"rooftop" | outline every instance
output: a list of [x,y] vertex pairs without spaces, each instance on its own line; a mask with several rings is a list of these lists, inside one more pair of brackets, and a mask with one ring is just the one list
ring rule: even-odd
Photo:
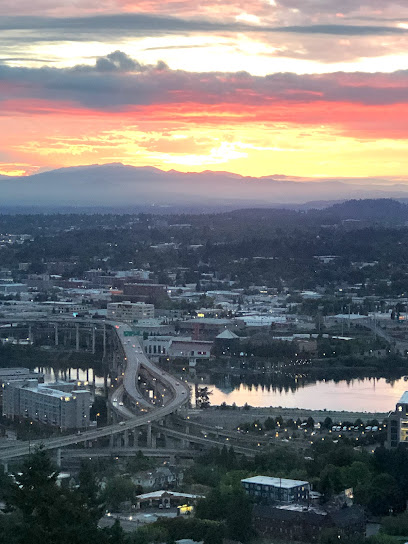
[[405,391],[402,395],[399,401],[400,404],[408,404],[408,391]]
[[217,336],[216,338],[221,339],[235,339],[239,338],[236,334],[231,331],[227,329],[226,329]]
[[297,487],[302,486],[309,485],[309,482],[305,481],[296,480],[280,478],[263,476],[253,476],[255,477],[247,478],[240,481],[246,483],[258,484],[284,488],[289,489],[293,487]]
[[171,491],[164,490],[156,491],[139,495],[136,497],[140,500],[151,499],[160,499],[163,495],[167,497],[184,498],[188,499],[189,498],[194,499],[204,497],[201,495],[195,495],[175,492]]
[[27,368],[19,367],[17,368],[1,368],[0,371],[0,378],[12,376],[24,376],[29,375],[31,371]]

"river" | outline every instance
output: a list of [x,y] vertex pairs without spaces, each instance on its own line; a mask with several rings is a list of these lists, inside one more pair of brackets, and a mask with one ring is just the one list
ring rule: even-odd
[[228,381],[222,384],[204,383],[212,393],[209,398],[212,405],[219,405],[224,402],[230,405],[234,403],[238,406],[243,406],[247,404],[254,407],[270,407],[299,408],[317,410],[325,409],[330,410],[340,410],[362,412],[385,412],[395,409],[395,405],[404,391],[408,389],[408,383],[403,378],[390,382],[383,378],[362,378],[364,379],[344,380],[336,382],[332,380],[320,381],[305,384],[297,383],[295,388],[293,383],[292,388],[276,388],[264,385],[249,385],[242,382],[233,386],[229,385]]
[[[381,378],[364,378],[338,381],[330,380],[325,380],[307,383],[301,381],[288,383],[287,387],[261,384],[249,384],[239,380],[233,384],[227,378],[221,378],[215,383],[210,380],[200,382],[200,385],[207,385],[211,392],[210,399],[211,405],[219,405],[224,402],[229,405],[243,406],[247,404],[254,407],[268,407],[299,408],[317,410],[323,409],[332,410],[379,412],[385,412],[395,409],[395,405],[404,391],[408,389],[408,382],[402,378],[391,381]],[[93,382],[93,369],[88,371],[71,369],[67,373],[67,378]],[[52,368],[43,369],[45,382],[64,381],[64,374],[55,375]],[[104,384],[103,377],[95,376],[95,384],[97,388],[102,388]]]

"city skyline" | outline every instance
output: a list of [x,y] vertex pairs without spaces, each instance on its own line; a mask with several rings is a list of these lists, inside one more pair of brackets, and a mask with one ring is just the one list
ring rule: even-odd
[[401,1],[384,3],[373,0],[341,3],[312,1],[203,2],[198,6],[191,2],[115,1],[77,3],[43,0],[34,4],[3,2],[0,8],[1,22],[0,95],[3,124],[0,158],[0,174],[20,176],[61,167],[119,162],[135,166],[146,166],[183,171],[224,170],[244,175],[261,176],[275,174],[309,177],[382,177],[405,182],[407,137],[407,81],[408,7]]

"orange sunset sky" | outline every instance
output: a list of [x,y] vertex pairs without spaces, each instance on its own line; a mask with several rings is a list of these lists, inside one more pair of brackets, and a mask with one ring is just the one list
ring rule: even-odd
[[360,177],[383,176],[391,180],[408,180],[408,4],[407,0],[239,0],[171,1],[143,0],[2,0],[0,4],[0,122],[0,174],[21,176],[61,167],[113,162],[186,171],[221,170],[256,176],[275,174],[310,177]]

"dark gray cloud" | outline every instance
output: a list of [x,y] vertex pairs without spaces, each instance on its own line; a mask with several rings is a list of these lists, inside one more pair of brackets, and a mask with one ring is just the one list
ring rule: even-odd
[[[93,40],[105,41],[109,38],[115,37],[116,39],[141,36],[152,36],[176,33],[224,33],[237,32],[302,34],[311,35],[321,34],[325,35],[344,36],[407,35],[407,30],[402,28],[384,25],[317,24],[284,26],[252,25],[239,22],[225,22],[199,18],[181,18],[148,14],[128,14],[100,15],[96,16],[64,18],[42,17],[1,17],[0,22],[0,31],[8,31],[30,33],[32,41],[70,41]],[[2,40],[27,39],[27,35],[16,38],[7,35],[1,37]]]
[[109,111],[123,111],[133,106],[159,104],[188,103],[217,104],[224,103],[257,106],[285,102],[315,103],[320,101],[347,102],[370,105],[408,104],[408,71],[399,71],[391,74],[341,73],[318,75],[299,75],[291,73],[278,73],[263,77],[251,75],[245,72],[233,73],[195,73],[179,70],[171,70],[161,61],[155,65],[143,65],[118,50],[104,57],[97,59],[94,65],[61,69],[52,67],[32,68],[12,67],[0,64],[0,82],[8,83],[0,86],[0,101],[20,99],[26,100],[41,99],[46,101],[69,102],[91,109]]
[[304,16],[306,15],[321,16],[325,14],[333,15],[340,12],[346,14],[361,13],[377,15],[377,20],[381,20],[383,12],[392,11],[396,12],[407,8],[407,4],[406,0],[341,0],[341,2],[338,0],[275,0],[279,10],[285,11],[290,10],[297,10]]

